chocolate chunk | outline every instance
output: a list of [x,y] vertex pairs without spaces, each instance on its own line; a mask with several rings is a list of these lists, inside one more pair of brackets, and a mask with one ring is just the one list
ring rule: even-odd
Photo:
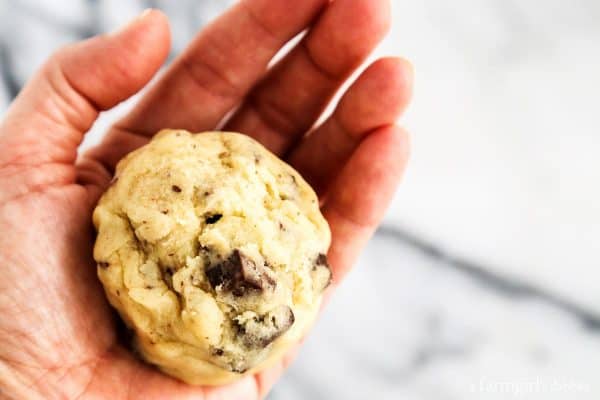
[[173,280],[172,278],[174,273],[174,269],[172,267],[168,266],[162,269],[162,279],[170,290],[173,290]]
[[223,215],[218,213],[216,214],[209,214],[205,216],[205,223],[208,224],[213,224],[217,222],[221,219]]
[[[240,366],[236,364],[232,364],[230,367],[231,372],[242,374],[246,372],[249,368],[245,366]],[[241,365],[241,362],[240,363]]]
[[327,257],[325,254],[322,253],[318,255],[318,256],[315,263],[317,265],[321,265],[326,266],[329,268]]
[[209,267],[205,271],[206,275],[210,283],[213,288],[225,291],[230,291],[236,296],[242,296],[251,290],[262,291],[267,290],[272,291],[276,284],[275,280],[270,271],[263,265],[258,265],[251,259],[238,250],[234,250],[230,257],[225,261]]
[[332,279],[332,273],[327,258],[325,254],[319,254],[315,260],[311,274],[313,282],[313,289],[318,292],[325,290],[331,283]]
[[244,322],[234,321],[237,325],[237,333],[244,345],[249,348],[263,348],[267,346],[287,331],[294,324],[295,317],[291,308],[285,305],[281,305],[267,313],[245,321]]
[[171,188],[173,192],[180,193],[182,190],[179,186],[175,185],[171,185],[173,186]]

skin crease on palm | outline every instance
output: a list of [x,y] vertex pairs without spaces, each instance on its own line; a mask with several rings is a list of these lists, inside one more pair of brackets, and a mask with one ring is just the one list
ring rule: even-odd
[[[223,128],[251,135],[295,167],[311,183],[321,197],[322,210],[332,229],[333,242],[328,256],[334,272],[333,290],[346,274],[381,219],[399,181],[408,156],[408,135],[394,124],[409,102],[412,80],[411,66],[400,58],[386,58],[375,61],[352,84],[331,116],[319,127],[312,127],[339,87],[365,59],[386,33],[390,22],[389,0],[242,0],[212,24],[204,29],[156,82],[132,112],[113,126],[99,146],[78,157],[77,148],[101,110],[109,109],[139,91],[163,65],[170,48],[168,19],[158,10],[147,11],[119,31],[70,45],[54,54],[14,100],[0,127],[0,398],[29,399],[77,398],[144,399],[262,399],[294,357],[291,353],[271,369],[224,387],[194,387],[185,385],[138,361],[117,338],[115,318],[104,296],[91,255],[94,237],[91,221],[92,208],[110,180],[117,160],[148,141],[160,128],[182,128],[197,132],[214,129],[233,108],[238,108]],[[287,41],[308,28],[308,32],[299,45],[268,72],[268,62]]]

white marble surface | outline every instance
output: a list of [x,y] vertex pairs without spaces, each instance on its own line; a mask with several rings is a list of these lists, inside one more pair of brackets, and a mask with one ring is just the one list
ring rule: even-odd
[[428,0],[419,2],[394,1],[395,23],[393,31],[384,48],[408,56],[416,64],[417,80],[415,102],[405,122],[414,133],[414,155],[407,177],[390,214],[389,221],[482,264],[498,273],[542,287],[600,313],[600,258],[597,253],[600,246],[600,158],[598,154],[600,125],[598,121],[600,78],[600,2],[593,0],[566,1],[562,0],[461,0],[457,1]]
[[474,276],[447,263],[438,261],[395,236],[393,231],[384,231],[373,240],[353,272],[332,300],[291,370],[273,392],[273,399],[411,399],[428,400],[491,399],[598,399],[600,392],[598,373],[600,369],[600,325],[593,333],[581,317],[557,307],[543,297],[525,295],[519,297],[496,281]]
[[[331,302],[293,367],[271,394],[272,399],[596,399],[600,398],[600,294],[600,166],[600,123],[598,119],[600,80],[600,3],[595,0],[435,0],[409,1],[393,0],[394,29],[376,54],[401,54],[413,60],[417,71],[415,102],[402,122],[413,132],[413,160],[383,227]],[[54,47],[86,34],[111,29],[148,6],[143,1],[25,0],[0,0],[0,95],[1,114],[12,94]],[[194,31],[232,1],[163,1],[150,2],[164,8],[174,20],[174,53],[184,47]],[[86,140],[86,146],[94,144],[110,121],[129,107],[126,103],[119,111],[105,114]]]

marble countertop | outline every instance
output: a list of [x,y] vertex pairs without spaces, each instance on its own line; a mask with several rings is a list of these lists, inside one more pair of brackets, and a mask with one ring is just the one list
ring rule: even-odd
[[[600,399],[600,235],[600,123],[598,119],[600,80],[600,3],[595,0],[515,0],[393,1],[394,27],[376,54],[400,54],[414,61],[417,73],[415,101],[402,122],[413,134],[413,158],[404,182],[385,221],[355,268],[331,301],[296,362],[270,395],[270,399],[550,399]],[[0,0],[0,116],[25,80],[56,46],[98,32],[113,29],[148,6],[163,8],[172,19],[175,55],[198,29],[234,0],[193,1],[47,0]],[[86,147],[98,141],[109,122],[129,108],[131,101],[102,116],[84,143]]]

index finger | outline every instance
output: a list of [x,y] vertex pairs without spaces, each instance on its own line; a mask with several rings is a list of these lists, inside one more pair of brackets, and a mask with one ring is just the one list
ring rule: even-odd
[[119,128],[149,136],[164,128],[186,129],[195,132],[214,129],[224,116],[243,98],[246,93],[262,76],[266,70],[269,62],[284,44],[307,27],[328,1],[318,0],[291,1],[287,0],[242,0],[201,32],[182,55],[177,58],[167,72],[142,100],[129,116],[118,124]]

